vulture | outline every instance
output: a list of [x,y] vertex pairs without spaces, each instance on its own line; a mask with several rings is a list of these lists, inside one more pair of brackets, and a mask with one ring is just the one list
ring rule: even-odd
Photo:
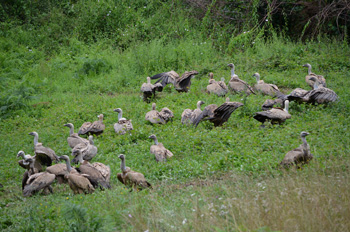
[[120,165],[122,173],[118,173],[117,176],[118,180],[126,186],[132,189],[130,191],[134,190],[136,191],[141,190],[145,188],[152,188],[151,184],[147,181],[142,173],[137,172],[133,171],[128,167],[125,166],[125,155],[121,154],[117,157],[121,159],[121,165]]
[[[23,159],[18,161],[19,166],[20,166],[25,169],[28,170],[30,169],[30,162],[26,161],[29,159],[30,159],[34,158],[32,156],[27,154],[26,156],[24,152],[25,151],[19,151],[17,154],[17,158],[22,157]],[[42,169],[42,165],[37,161],[34,161],[34,168],[39,172],[41,172],[43,168]]]
[[161,161],[165,161],[173,156],[173,153],[166,149],[162,143],[159,143],[155,135],[153,133],[150,137],[149,135],[149,139],[153,139],[155,144],[153,145],[151,145],[150,150],[151,154],[154,154],[157,162]]
[[308,67],[308,74],[305,78],[305,80],[310,87],[313,88],[314,88],[314,84],[315,80],[311,78],[314,78],[318,80],[319,81],[319,85],[323,85],[321,86],[326,87],[326,81],[324,77],[320,75],[317,75],[311,72],[311,65],[307,63],[308,64],[304,64],[303,67]]
[[67,181],[64,176],[67,174],[67,168],[66,164],[60,163],[58,164],[57,164],[50,166],[46,168],[46,172],[51,173],[49,174],[54,174],[56,179],[59,184],[67,183]]
[[256,94],[255,93],[252,87],[250,86],[244,81],[238,78],[238,77],[234,72],[235,67],[234,64],[231,63],[227,65],[230,67],[231,67],[231,78],[228,84],[230,89],[235,93],[246,93],[247,95],[254,94]]
[[227,121],[233,112],[234,111],[238,108],[242,106],[243,106],[243,104],[239,102],[230,102],[228,97],[227,99],[226,97],[226,102],[221,105],[218,108],[217,105],[213,104],[206,106],[200,115],[195,119],[194,120],[193,124],[197,127],[199,123],[203,120],[208,120],[213,123],[215,127],[220,126]]
[[287,168],[291,166],[291,165],[295,165],[299,167],[304,164],[306,164],[311,160],[313,159],[313,156],[310,151],[310,147],[307,142],[306,140],[306,136],[310,133],[302,131],[300,135],[303,143],[299,147],[292,150],[287,153],[284,158],[281,162],[280,165],[285,168]]
[[336,101],[338,98],[337,94],[332,90],[322,86],[324,85],[319,85],[319,80],[314,77],[313,77],[309,79],[314,81],[314,89],[306,92],[304,92],[299,95],[294,94],[294,95],[291,94],[287,95],[288,100],[292,101],[294,100],[298,102],[305,102],[315,104],[315,103],[322,104]]
[[[85,174],[88,176],[86,176],[95,189],[96,189],[99,185],[101,189],[107,189],[111,188],[110,183],[109,185],[110,175],[110,168],[107,166],[101,163],[92,163],[92,164],[82,158],[82,154],[80,150],[76,150],[71,154],[79,161],[80,165],[78,169],[77,167],[77,171],[81,174]],[[98,168],[94,167],[98,165]]]
[[22,184],[23,192],[23,196],[28,197],[26,196],[31,196],[36,193],[43,189],[43,193],[47,194],[47,190],[51,192],[52,194],[52,189],[51,185],[52,183],[55,179],[55,175],[47,172],[40,172],[36,173],[35,169],[34,171],[34,166],[35,158],[27,159],[27,161],[30,162],[31,169],[29,174],[28,172],[28,178],[26,181],[25,185],[23,187],[23,181]]
[[36,132],[32,132],[28,134],[34,136],[34,146],[35,160],[39,162],[42,165],[48,166],[52,165],[53,160],[54,161],[57,162],[59,161],[58,157],[55,153],[51,148],[45,147],[40,143],[38,141],[38,133]]
[[260,75],[259,73],[255,73],[254,72],[253,77],[257,77],[256,78],[257,83],[254,85],[254,89],[258,92],[260,92],[264,95],[268,95],[274,97],[276,96],[276,92],[279,92],[279,90],[277,86],[273,84],[268,84],[266,83],[262,80],[260,80]]
[[133,130],[133,125],[132,127],[131,119],[127,120],[127,119],[122,117],[122,109],[118,108],[113,111],[118,113],[118,122],[114,124],[114,128],[115,132],[121,135],[127,134],[126,133],[128,130],[129,132],[132,130]]
[[97,116],[99,119],[98,121],[94,121],[93,123],[89,122],[84,122],[80,128],[78,132],[78,135],[88,135],[93,134],[97,136],[103,133],[104,129],[105,129],[105,125],[103,123],[103,114],[101,114]]
[[210,75],[209,84],[207,87],[207,92],[210,93],[215,94],[220,97],[221,96],[225,96],[227,94],[228,90],[228,89],[224,81],[224,79],[223,77],[221,81],[218,81],[218,82],[213,79],[213,73],[208,74]]
[[36,161],[35,162],[35,158],[29,155],[25,155],[24,151],[19,151],[16,158],[21,157],[24,159],[18,161],[18,164],[26,170],[23,175],[22,180],[22,190],[23,190],[30,176],[31,175],[42,171],[42,167],[40,163]]
[[202,113],[201,106],[201,105],[205,103],[202,101],[198,101],[197,104],[197,108],[195,110],[187,109],[184,110],[181,116],[181,120],[182,124],[193,124],[194,120]]
[[70,128],[70,134],[68,138],[67,139],[68,145],[72,148],[74,148],[77,144],[84,143],[89,143],[89,141],[87,139],[79,137],[78,133],[74,133],[74,125],[72,123],[68,123],[63,125],[69,128]]
[[262,125],[260,126],[264,127],[265,120],[266,121],[271,121],[272,124],[277,124],[277,123],[281,124],[288,119],[292,118],[291,117],[291,116],[288,112],[289,102],[287,99],[284,103],[284,109],[282,108],[273,108],[270,110],[258,112],[255,114],[254,119],[255,119],[262,123]]
[[87,178],[87,175],[78,173],[76,169],[72,168],[70,164],[70,160],[68,156],[64,155],[59,157],[60,160],[65,160],[66,162],[67,172],[64,176],[66,180],[67,178],[68,184],[75,194],[88,193],[93,193],[95,189]]
[[[98,150],[96,146],[94,146],[93,137],[91,134],[89,137],[89,143],[86,144],[84,143],[79,144],[72,149],[72,153],[76,153],[76,151],[80,151],[82,155],[83,160],[91,161],[96,155]],[[72,162],[74,163],[78,163],[78,161],[77,159],[73,159]]]
[[156,103],[152,103],[152,110],[146,113],[145,118],[145,120],[150,122],[153,124],[165,124],[173,118],[174,116],[173,112],[169,109],[165,107],[159,112],[156,109]]
[[141,87],[141,91],[143,94],[143,100],[147,102],[149,102],[151,98],[155,96],[155,92],[158,91],[158,92],[162,92],[163,88],[163,85],[160,83],[156,83],[155,85],[151,84],[151,78],[149,77],[147,77],[147,83],[143,83]]
[[179,74],[172,70],[172,71],[157,74],[151,77],[151,79],[157,79],[156,83],[154,84],[161,83],[163,87],[170,83],[174,85],[175,89],[179,92],[188,92],[190,88],[191,84],[191,78],[192,78],[199,73],[195,70],[191,71],[186,71],[180,78]]
[[277,107],[284,108],[284,101],[286,101],[281,98],[279,98],[272,100],[273,99],[268,99],[263,103],[262,108],[263,111],[269,110],[273,108],[273,107]]

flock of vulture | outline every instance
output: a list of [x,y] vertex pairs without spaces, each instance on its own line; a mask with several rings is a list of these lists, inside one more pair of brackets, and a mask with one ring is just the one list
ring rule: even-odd
[[[103,114],[99,114],[97,122],[84,122],[78,132],[74,133],[74,127],[72,123],[64,124],[71,130],[67,139],[68,144],[72,149],[72,161],[68,155],[57,156],[54,151],[38,141],[38,132],[32,132],[28,134],[34,136],[34,156],[29,155],[22,151],[18,152],[17,157],[23,157],[18,162],[20,166],[26,169],[22,181],[23,196],[30,196],[41,191],[45,194],[52,193],[51,185],[55,180],[60,184],[68,183],[74,194],[91,193],[97,188],[104,189],[111,189],[110,182],[111,171],[109,167],[99,162],[91,162],[98,152],[93,140],[93,135],[97,136],[104,132]],[[230,90],[234,93],[250,95],[259,93],[274,98],[266,100],[262,106],[262,111],[255,114],[253,118],[262,123],[263,128],[266,121],[276,124],[280,124],[291,118],[288,109],[289,101],[323,104],[336,101],[338,97],[334,91],[326,87],[326,81],[324,77],[311,72],[311,65],[306,63],[303,67],[308,67],[308,74],[305,79],[312,90],[297,88],[287,95],[283,94],[276,85],[265,83],[257,72],[253,75],[257,82],[253,88],[235,74],[234,64],[229,64],[231,71],[231,78],[227,86],[224,79],[217,81],[213,78],[213,73],[209,73],[209,83],[207,87],[207,93],[224,97]],[[220,126],[225,123],[236,109],[244,105],[239,102],[232,102],[226,97],[226,102],[219,106],[212,104],[208,105],[202,110],[203,101],[198,101],[196,110],[185,109],[181,116],[182,124],[197,126],[201,121],[208,120],[216,126]],[[143,83],[141,87],[144,101],[149,102],[155,96],[156,92],[161,92],[167,84],[172,84],[178,92],[188,92],[191,85],[191,79],[199,72],[195,71],[185,72],[181,77],[174,71],[170,71],[147,78],[147,83]],[[118,179],[125,186],[137,191],[146,188],[152,188],[151,184],[146,180],[143,174],[132,170],[125,165],[125,154],[119,154],[121,173],[116,174]],[[310,152],[310,148],[306,140],[307,132],[301,132],[302,143],[299,147],[288,152],[280,164],[283,168],[294,165],[298,167],[309,162],[314,157]],[[166,107],[157,112],[155,103],[152,103],[152,110],[145,114],[145,120],[155,124],[165,124],[174,117],[173,112]],[[160,143],[154,134],[148,137],[154,141],[150,148],[150,152],[154,155],[157,162],[163,162],[172,157],[173,153],[167,149]],[[118,121],[114,125],[115,132],[121,135],[132,132],[133,128],[131,121],[123,117],[122,109],[118,108],[113,111],[118,112]],[[150,83],[153,78],[157,80],[155,84]],[[86,135],[88,139],[79,136]],[[72,164],[78,164],[72,168]]]

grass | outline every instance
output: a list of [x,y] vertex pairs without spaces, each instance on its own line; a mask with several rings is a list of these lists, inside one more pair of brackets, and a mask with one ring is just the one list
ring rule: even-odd
[[[1,82],[7,87],[2,89],[1,99],[11,96],[27,96],[26,100],[15,102],[15,107],[8,108],[1,113],[0,182],[4,187],[0,193],[0,228],[6,231],[98,231],[214,231],[297,231],[345,231],[349,226],[349,154],[349,93],[350,84],[346,81],[349,74],[349,47],[340,42],[328,40],[319,42],[296,43],[277,37],[268,42],[260,41],[243,51],[237,51],[232,56],[214,49],[209,41],[188,38],[165,43],[160,39],[130,47],[124,51],[117,50],[102,41],[87,45],[72,37],[68,46],[61,47],[58,54],[47,59],[40,50],[27,48],[5,38],[0,39],[6,48],[1,54]],[[22,198],[20,186],[23,170],[17,164],[16,153],[21,150],[33,155],[33,137],[26,134],[33,131],[39,132],[39,141],[55,150],[58,155],[71,154],[66,139],[69,133],[64,124],[70,122],[75,125],[75,132],[84,121],[94,121],[100,113],[104,113],[105,132],[94,140],[99,152],[93,161],[107,163],[112,169],[112,189],[108,191],[97,191],[90,195],[73,196],[68,186],[54,185],[54,195]],[[230,71],[226,65],[231,62],[235,63],[237,76],[253,85],[253,73],[258,72],[265,81],[280,86],[286,91],[298,87],[309,89],[304,80],[307,71],[301,64],[308,63],[313,64],[313,71],[326,77],[328,86],[340,96],[339,101],[328,106],[318,106],[290,104],[291,119],[281,126],[269,126],[263,130],[253,117],[267,97],[259,95],[246,97],[229,94],[230,100],[244,103],[222,127],[215,128],[208,122],[201,123],[197,128],[182,125],[180,121],[181,114],[185,108],[194,109],[198,100],[203,100],[206,104],[222,104],[225,100],[205,93],[209,72],[213,72],[216,79],[223,77],[228,81]],[[152,106],[142,101],[140,88],[146,77],[172,69],[179,73],[194,69],[200,72],[193,80],[190,93],[179,93],[168,87],[154,99],[158,108],[167,107],[175,113],[175,120],[165,125],[151,125],[145,121],[144,116]],[[301,170],[282,171],[277,168],[286,153],[302,144],[299,135],[301,131],[311,132],[307,139],[315,158],[308,166]],[[142,172],[154,186],[153,190],[130,193],[117,180],[120,162],[117,156],[122,153],[126,155],[126,164],[134,170]],[[175,154],[167,163],[156,163],[149,151],[152,141],[147,137],[155,133],[161,143]],[[119,136],[112,130],[118,116],[112,109],[123,108],[123,116],[132,119],[134,130],[131,135]],[[16,91],[21,86],[33,88],[25,94]],[[7,106],[2,100],[2,106]]]

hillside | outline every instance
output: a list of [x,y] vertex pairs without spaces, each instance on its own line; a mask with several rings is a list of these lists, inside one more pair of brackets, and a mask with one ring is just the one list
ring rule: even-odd
[[[123,0],[118,4],[108,1],[88,7],[78,0],[72,5],[56,5],[52,5],[47,12],[39,7],[28,16],[18,19],[11,17],[1,22],[0,53],[1,115],[0,178],[0,228],[6,231],[206,231],[297,231],[346,231],[349,226],[349,201],[350,105],[349,101],[350,49],[346,40],[324,34],[304,41],[290,38],[271,25],[238,31],[229,36],[225,31],[229,26],[213,29],[212,24],[204,29],[203,18],[186,16],[195,10],[181,1],[169,4],[151,0],[148,5],[141,5],[141,1],[130,8]],[[28,198],[22,196],[21,181],[24,170],[17,163],[16,153],[20,150],[33,155],[33,137],[27,134],[33,131],[38,132],[40,142],[54,150],[57,155],[71,155],[67,143],[68,129],[62,125],[72,122],[76,131],[85,121],[95,121],[100,113],[104,114],[105,132],[94,140],[99,152],[93,161],[108,164],[112,171],[111,190],[96,190],[92,195],[74,195],[68,186],[53,184],[54,194],[46,196],[38,195]],[[226,99],[205,93],[209,72],[213,72],[215,79],[225,78],[226,84],[230,78],[228,63],[235,63],[237,75],[251,85],[255,83],[254,73],[258,71],[264,81],[278,85],[285,94],[296,88],[311,89],[304,80],[308,70],[302,64],[311,63],[315,73],[325,76],[328,86],[338,94],[340,100],[327,106],[290,103],[289,112],[293,117],[284,124],[261,128],[259,122],[253,119],[255,112],[261,111],[261,105],[269,97],[258,94],[246,97],[229,93],[230,100],[241,102],[244,106],[236,110],[222,127],[214,127],[208,122],[200,123],[197,128],[182,125],[180,119],[184,109],[194,109],[199,99],[208,104],[222,104]],[[198,70],[188,93],[178,93],[169,85],[150,103],[143,102],[140,88],[146,77],[172,70],[181,73],[190,70]],[[277,166],[286,153],[302,144],[299,135],[301,131],[309,132],[307,139],[314,157],[311,163],[300,170],[282,170]],[[154,189],[130,193],[117,179],[116,175],[120,170],[119,154],[126,154],[126,165],[144,174],[147,180],[152,183]],[[168,106],[174,113],[174,120],[165,125],[151,125],[143,119],[155,101],[158,109]],[[147,138],[154,134],[175,156],[166,163],[157,163],[149,150],[154,141]],[[123,108],[123,116],[132,120],[134,129],[130,135],[117,135],[112,128],[118,117],[115,108]],[[104,16],[109,19],[99,25]],[[225,38],[218,39],[221,32]]]

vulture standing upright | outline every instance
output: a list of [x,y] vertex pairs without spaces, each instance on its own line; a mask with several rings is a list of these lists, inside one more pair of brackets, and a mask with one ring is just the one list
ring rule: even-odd
[[221,81],[215,81],[213,78],[213,73],[208,74],[210,75],[209,84],[207,87],[207,92],[210,93],[215,94],[220,97],[221,96],[225,96],[227,94],[228,90],[223,78]]
[[[72,153],[74,153],[79,150],[81,152],[83,160],[91,161],[96,155],[98,150],[96,146],[94,144],[93,137],[91,134],[89,137],[89,143],[86,144],[84,143],[79,144],[72,149]],[[78,163],[78,161],[77,159],[73,159],[72,162],[74,163]]]
[[131,122],[131,119],[127,120],[127,119],[122,117],[123,112],[121,108],[116,108],[118,109],[113,109],[115,110],[113,111],[118,113],[118,122],[114,124],[114,128],[115,132],[121,135],[127,134],[126,133],[128,130],[130,133],[132,129],[133,131],[133,126]]
[[52,163],[53,161],[58,162],[58,157],[55,153],[51,148],[45,147],[40,143],[38,141],[38,133],[36,132],[32,132],[28,134],[34,136],[34,144],[35,160],[39,162],[41,165],[48,166],[52,165]]
[[216,104],[212,104],[205,107],[201,114],[195,119],[193,124],[197,127],[199,123],[203,120],[208,120],[213,123],[215,127],[220,126],[227,121],[233,112],[234,111],[238,108],[242,106],[243,106],[243,104],[239,102],[230,102],[228,97],[227,99],[226,97],[226,102],[221,105],[218,108]]
[[70,164],[70,160],[68,156],[67,155],[59,156],[60,160],[65,160],[67,169],[67,172],[64,177],[67,179],[69,185],[72,190],[73,190],[74,194],[89,193],[93,193],[95,189],[87,178],[87,175],[78,173],[76,169],[72,168]]
[[82,154],[80,150],[72,151],[72,155],[78,160],[80,164],[79,168],[77,168],[77,171],[82,174],[86,174],[88,176],[86,176],[89,180],[93,187],[97,188],[99,185],[101,189],[108,189],[111,187],[109,183],[110,177],[110,168],[102,163],[98,163],[99,168],[97,168],[93,165],[96,163],[90,163],[82,158]]
[[292,150],[287,153],[284,158],[281,162],[280,165],[286,168],[292,165],[295,165],[299,167],[304,164],[307,164],[311,159],[312,161],[313,156],[310,151],[310,147],[307,142],[306,140],[306,136],[310,133],[302,131],[300,135],[303,142],[299,147]]
[[260,75],[259,73],[255,73],[254,72],[253,77],[257,77],[256,78],[257,83],[254,86],[254,87],[257,92],[261,92],[264,95],[268,95],[274,97],[277,95],[277,92],[280,92],[277,86],[273,84],[270,84],[266,83],[262,80],[260,80]]
[[198,101],[197,104],[197,108],[193,110],[189,109],[185,109],[182,114],[181,116],[181,120],[182,124],[193,124],[194,120],[202,113],[201,106],[201,105],[205,103],[202,101]]
[[169,121],[174,117],[174,115],[172,111],[166,107],[162,108],[162,109],[159,113],[156,109],[156,103],[152,103],[152,110],[146,113],[145,118],[145,120],[150,122],[154,124],[165,124]]
[[321,86],[326,87],[326,81],[324,77],[311,72],[311,68],[312,68],[310,64],[306,63],[308,64],[304,64],[303,67],[308,67],[308,74],[305,78],[305,80],[310,87],[313,88],[314,88],[314,84],[315,80],[313,78],[317,79],[319,81],[319,85],[323,85]]
[[74,133],[74,125],[72,123],[68,123],[63,125],[69,128],[70,128],[70,134],[68,138],[67,139],[68,145],[72,148],[74,148],[77,144],[84,143],[89,143],[88,139],[82,138],[77,134],[79,133]]
[[118,180],[126,186],[131,188],[131,192],[133,190],[137,191],[146,188],[152,188],[151,184],[147,181],[142,173],[137,172],[133,171],[128,167],[125,166],[125,155],[121,154],[117,157],[121,159],[121,165],[120,165],[122,173],[118,173],[117,176]]
[[154,86],[151,82],[151,78],[149,77],[147,77],[147,83],[143,83],[141,87],[141,91],[143,94],[143,100],[147,102],[149,102],[151,98],[155,96],[155,92],[158,91],[158,92],[162,92],[163,88],[163,85],[160,83],[156,83]]
[[158,142],[157,138],[153,133],[152,135],[148,137],[151,139],[153,139],[155,144],[150,146],[150,152],[155,155],[155,158],[157,162],[161,161],[165,161],[173,156],[173,153],[169,151],[169,150],[165,148],[163,144]]
[[190,88],[191,84],[191,78],[192,78],[199,73],[195,70],[191,71],[186,71],[180,78],[179,74],[172,70],[172,71],[157,74],[151,77],[151,79],[157,79],[156,83],[161,83],[163,87],[170,83],[174,85],[175,89],[179,92],[188,92]]
[[104,129],[105,129],[105,125],[103,123],[103,119],[104,115],[102,114],[101,114],[97,116],[99,119],[98,121],[94,121],[93,123],[89,122],[84,122],[80,128],[78,132],[78,135],[88,135],[93,134],[97,136],[103,133]]
[[246,93],[247,95],[254,94],[255,94],[253,88],[244,81],[242,80],[234,73],[235,69],[235,68],[234,64],[231,63],[227,65],[230,67],[231,67],[231,78],[228,84],[230,89],[235,93]]

